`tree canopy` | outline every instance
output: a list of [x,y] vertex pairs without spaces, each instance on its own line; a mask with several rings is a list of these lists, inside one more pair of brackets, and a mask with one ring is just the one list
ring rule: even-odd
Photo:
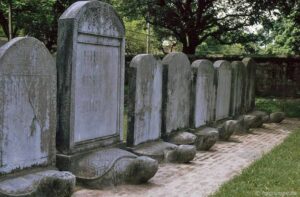
[[[170,43],[175,43],[177,48],[188,54],[193,54],[201,49],[209,48],[209,44],[216,46],[220,46],[225,43],[228,46],[232,45],[241,48],[241,43],[244,48],[239,51],[250,52],[257,52],[263,45],[266,49],[267,53],[283,53],[287,52],[293,54],[299,53],[299,43],[300,13],[300,0],[134,0],[102,0],[113,5],[124,19],[128,31],[126,34],[128,40],[126,50],[130,53],[139,53],[146,50],[146,23],[150,23],[153,31],[151,38],[152,44],[156,50],[163,48],[163,40],[171,39]],[[55,51],[57,36],[57,21],[60,16],[75,0],[0,0],[0,25],[5,35],[8,37],[8,2],[12,1],[13,25],[13,36],[22,35],[28,35],[33,36],[43,41],[51,51]],[[251,27],[256,24],[263,25],[263,29],[258,31],[251,31]],[[223,51],[228,49],[228,47],[220,47]]]

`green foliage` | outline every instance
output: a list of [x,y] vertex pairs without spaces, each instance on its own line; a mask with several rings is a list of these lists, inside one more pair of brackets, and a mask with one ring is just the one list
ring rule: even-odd
[[270,113],[275,112],[282,111],[286,113],[288,117],[300,117],[300,99],[286,99],[288,100],[280,99],[271,99],[261,98],[257,98],[256,101],[256,109],[259,110],[265,111]]
[[297,26],[295,22],[291,19],[287,18],[282,18],[279,20],[274,22],[274,26],[271,33],[271,37],[273,38],[273,43],[271,43],[267,45],[267,53],[270,54],[276,54],[291,55],[300,54],[300,26]]
[[214,197],[226,197],[241,196],[245,197],[262,196],[290,196],[283,194],[289,192],[291,196],[292,191],[294,196],[300,196],[300,164],[300,153],[299,148],[300,134],[300,130],[297,130],[285,140],[283,144],[280,145],[268,154],[243,171],[241,175],[236,177],[231,181],[224,184],[216,194],[212,195]]
[[146,24],[144,20],[129,20],[125,19],[124,22],[126,30],[126,53],[131,54],[145,53],[146,51],[146,45],[147,35],[146,28]]

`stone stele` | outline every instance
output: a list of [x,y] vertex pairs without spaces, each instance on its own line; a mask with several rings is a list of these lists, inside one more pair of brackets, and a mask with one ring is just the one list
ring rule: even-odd
[[[55,147],[56,123],[56,72],[55,63],[50,53],[43,43],[34,38],[28,37],[20,37],[12,40],[0,48],[0,89],[1,93],[0,106],[1,113],[0,120],[1,129],[0,133],[1,137],[0,156],[0,196],[69,196],[75,185],[75,176],[68,172],[61,172],[54,170],[56,154]],[[58,183],[58,187],[53,186]]]
[[190,100],[191,82],[192,77],[191,74],[191,66],[188,57],[183,53],[171,53],[164,57],[162,62],[164,67],[163,82],[163,119],[162,126],[164,135],[169,135],[172,131],[176,131],[184,129],[189,128],[190,109],[191,99]]
[[144,182],[151,178],[156,173],[158,166],[157,162],[150,158],[139,158],[135,155],[117,148],[107,148],[119,146],[123,137],[123,116],[125,41],[125,31],[123,23],[111,5],[98,1],[78,1],[70,6],[59,19],[58,30],[58,48],[57,57],[58,79],[58,105],[59,113],[57,143],[58,152],[57,157],[57,165],[60,169],[72,171],[80,183],[95,188],[108,184],[114,185],[123,182]]
[[205,60],[197,60],[192,63],[193,73],[194,75],[193,80],[192,97],[193,103],[192,101],[194,111],[192,113],[192,117],[193,127],[196,128],[206,125],[210,123],[214,120],[215,98],[216,85],[215,80],[215,71],[212,62]]
[[231,116],[236,117],[237,117],[242,114],[245,113],[244,105],[244,101],[245,95],[244,97],[245,92],[246,68],[243,62],[239,61],[234,61],[231,63],[232,69],[232,75],[231,94],[231,103],[230,112]]
[[231,88],[231,83],[232,73],[231,64],[228,62],[223,60],[219,60],[214,63],[215,70],[217,79],[216,78],[217,83],[216,98],[216,108],[215,117],[216,121],[228,118],[230,114],[230,108]]

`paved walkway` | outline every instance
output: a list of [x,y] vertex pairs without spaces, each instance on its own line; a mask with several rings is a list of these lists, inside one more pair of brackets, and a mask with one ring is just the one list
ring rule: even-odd
[[268,152],[274,147],[279,144],[294,130],[300,127],[300,119],[288,119],[280,124],[265,124],[263,128],[255,129],[252,134],[238,135],[234,135],[229,142],[218,142],[209,152],[198,152],[195,159],[189,164],[161,164],[158,172],[147,184],[139,185],[124,185],[103,190],[88,190],[78,188],[78,192],[74,193],[73,197],[94,197],[103,196],[107,197],[114,196],[131,197],[135,196],[172,197],[199,197],[206,196],[218,190],[221,185],[235,176],[241,173],[242,169],[246,168],[254,161],[260,158],[264,153]]

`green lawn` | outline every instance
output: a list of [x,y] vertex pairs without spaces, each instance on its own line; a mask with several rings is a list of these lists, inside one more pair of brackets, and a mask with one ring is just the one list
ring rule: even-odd
[[288,137],[284,142],[262,158],[243,171],[241,175],[236,177],[232,180],[224,184],[220,189],[213,197],[237,197],[270,196],[300,196],[300,129]]
[[287,100],[281,99],[262,98],[256,98],[256,109],[264,111],[271,113],[271,112],[284,111],[287,115],[289,117],[300,117],[300,99],[285,99]]

